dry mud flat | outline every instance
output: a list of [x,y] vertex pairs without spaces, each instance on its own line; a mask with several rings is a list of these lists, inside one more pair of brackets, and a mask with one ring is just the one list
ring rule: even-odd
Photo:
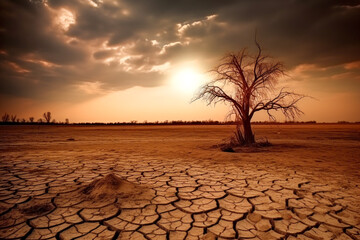
[[287,126],[256,126],[255,130],[259,137],[266,136],[275,145],[261,151],[246,149],[241,153],[224,153],[212,147],[232,132],[232,126],[97,127],[23,126],[1,126],[0,165],[0,239],[360,239],[360,169],[360,125],[291,125]]

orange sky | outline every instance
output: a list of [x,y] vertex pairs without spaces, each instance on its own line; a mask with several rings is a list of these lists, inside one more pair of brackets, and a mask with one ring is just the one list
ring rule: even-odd
[[[4,109],[9,109],[5,111],[11,113],[13,109],[17,109],[19,118],[27,118],[32,115],[37,119],[41,117],[43,112],[47,111],[51,111],[55,119],[59,121],[64,121],[67,117],[72,122],[116,122],[131,121],[135,120],[139,122],[148,121],[183,120],[215,120],[224,121],[229,109],[226,105],[207,106],[205,102],[199,101],[190,103],[193,96],[192,92],[179,91],[171,85],[151,88],[136,87],[121,91],[111,93],[75,104],[68,102],[56,102],[46,103],[39,101],[27,99],[16,99],[10,101]],[[311,121],[315,120],[319,122],[356,121],[360,118],[359,112],[360,106],[360,102],[356,94],[342,93],[327,94],[314,92],[309,92],[314,98],[304,99],[299,105],[305,114],[296,119],[299,121]],[[253,121],[263,121],[269,120],[265,113],[260,112],[254,117]],[[276,115],[279,121],[285,120],[281,115]],[[351,103],[351,107],[343,104],[345,103]],[[305,90],[304,88],[300,87],[298,89]]]
[[[245,47],[254,50],[254,32],[257,31],[259,41],[268,54],[283,62],[287,68],[289,77],[280,85],[285,85],[296,92],[311,96],[299,103],[304,114],[296,120],[303,121],[333,122],[342,121],[360,121],[360,32],[354,31],[360,23],[360,5],[353,3],[336,3],[323,0],[315,2],[307,1],[264,1],[260,4],[250,0],[238,1],[208,1],[206,5],[191,1],[177,1],[157,0],[150,3],[144,0],[135,1],[125,0],[120,2],[107,0],[99,1],[57,1],[5,0],[0,3],[0,114],[15,114],[20,118],[40,118],[45,111],[51,111],[55,120],[64,121],[67,117],[72,122],[103,122],[185,120],[224,120],[229,107],[224,105],[206,106],[205,102],[190,103],[199,86],[210,79],[206,72],[216,65],[224,54],[230,51],[237,51]],[[267,114],[260,113],[252,120],[257,121],[268,120]],[[279,122],[285,120],[278,115]]]

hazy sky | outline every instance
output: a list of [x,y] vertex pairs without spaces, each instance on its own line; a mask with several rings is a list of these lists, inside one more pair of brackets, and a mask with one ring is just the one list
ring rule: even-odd
[[[83,121],[178,120],[201,120],[212,119],[223,120],[227,111],[227,106],[209,107],[203,102],[189,103],[199,84],[209,79],[206,72],[214,66],[225,53],[247,47],[253,50],[255,30],[261,44],[268,54],[283,62],[288,70],[289,78],[286,85],[301,93],[310,95],[316,99],[307,99],[300,104],[305,114],[298,120],[335,121],[360,121],[360,11],[360,1],[304,0],[182,0],[177,1],[163,0],[92,0],[49,0],[45,1],[15,0],[0,0],[0,114],[7,112],[25,118],[32,116],[39,119],[44,111],[51,111],[57,120]],[[267,120],[266,115],[260,114],[253,120]]]

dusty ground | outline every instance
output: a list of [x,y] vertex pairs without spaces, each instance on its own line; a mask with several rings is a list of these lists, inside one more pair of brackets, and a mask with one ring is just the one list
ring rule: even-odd
[[0,239],[73,239],[216,239],[355,239],[360,239],[360,125],[277,125],[273,126],[254,126],[257,137],[266,137],[275,145],[258,152],[246,149],[241,153],[224,153],[213,147],[231,134],[233,126],[138,126],[128,127],[18,126],[0,126]]

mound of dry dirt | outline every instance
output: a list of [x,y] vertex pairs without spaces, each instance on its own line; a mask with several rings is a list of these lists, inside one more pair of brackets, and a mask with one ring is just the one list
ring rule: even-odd
[[120,196],[124,198],[128,198],[133,196],[137,196],[146,194],[150,190],[143,186],[133,183],[119,177],[114,174],[109,174],[104,177],[100,179],[97,179],[92,182],[82,190],[82,193],[91,198],[97,199],[107,197],[111,197]]

